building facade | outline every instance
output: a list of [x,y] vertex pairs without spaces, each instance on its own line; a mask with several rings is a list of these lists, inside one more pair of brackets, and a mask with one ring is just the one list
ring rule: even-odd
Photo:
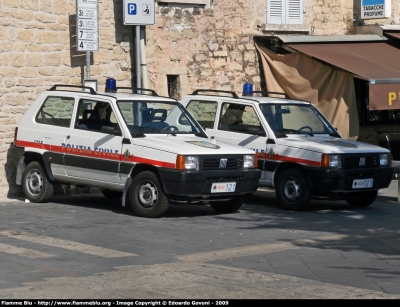
[[[280,0],[158,0],[154,3],[155,15],[155,24],[144,26],[145,53],[143,58],[146,80],[141,81],[160,95],[180,98],[198,88],[228,90],[241,92],[244,83],[253,83],[256,89],[262,88],[265,82],[259,56],[252,38],[256,35],[354,35],[359,25],[400,25],[400,2],[391,0],[390,18],[361,19],[361,5],[363,0],[300,0],[296,1]],[[9,149],[14,137],[14,130],[22,115],[40,93],[55,84],[71,84],[80,85],[87,76],[86,53],[76,51],[76,0],[0,0],[0,159],[1,163],[0,172],[0,197],[14,197],[22,195],[22,189],[15,184],[16,169],[9,154]],[[90,78],[98,81],[99,90],[103,90],[106,78],[115,78],[119,87],[136,85],[135,40],[135,26],[123,24],[123,0],[98,0],[99,22],[99,50],[90,53]]]

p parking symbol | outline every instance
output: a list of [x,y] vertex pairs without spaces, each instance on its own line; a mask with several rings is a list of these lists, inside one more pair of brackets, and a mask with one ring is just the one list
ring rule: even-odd
[[127,4],[128,8],[128,11],[127,9],[128,15],[136,15],[137,13],[137,5],[134,3],[129,3]]

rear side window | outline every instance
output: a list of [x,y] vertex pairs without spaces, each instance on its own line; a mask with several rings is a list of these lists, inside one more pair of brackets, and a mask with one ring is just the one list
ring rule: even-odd
[[213,128],[217,110],[217,102],[211,101],[203,101],[191,100],[187,106],[187,109],[192,115],[200,124],[203,128],[208,128],[212,129]]
[[45,101],[39,110],[35,118],[36,122],[43,124],[55,126],[65,127],[69,127],[71,122],[74,104],[74,98],[68,97],[63,97],[49,96]]
[[90,100],[85,100],[81,99],[78,106],[77,119],[75,125],[75,129],[87,130],[101,132],[103,126],[111,126],[120,130],[119,127],[118,122],[110,104],[107,102],[98,101]]
[[221,119],[220,117],[219,129],[226,131],[241,133],[256,135],[263,135],[265,134],[261,124],[260,120],[252,106],[238,104],[224,103],[222,106]]

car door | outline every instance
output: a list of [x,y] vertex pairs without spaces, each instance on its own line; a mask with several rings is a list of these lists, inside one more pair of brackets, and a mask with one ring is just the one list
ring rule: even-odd
[[62,149],[62,145],[65,141],[66,135],[69,133],[72,120],[75,100],[75,97],[69,97],[66,95],[62,95],[54,94],[46,98],[35,117],[35,138],[34,143],[41,148],[46,150],[43,156],[46,162],[50,165],[54,178],[57,179],[65,176],[64,153]]
[[[90,181],[96,182],[121,183],[119,172],[123,137],[120,126],[115,116],[115,111],[111,101],[96,99],[80,99],[77,108],[74,125],[66,139],[63,148],[65,154],[64,159],[66,172],[67,176],[83,183]],[[101,131],[105,127],[112,127],[121,133],[119,135],[112,134]]]
[[271,181],[272,173],[267,175],[264,170],[265,155],[267,146],[266,142],[267,140],[265,129],[256,109],[251,105],[227,101],[209,100],[210,101],[201,100],[192,100],[187,104],[187,108],[200,124],[205,128],[208,135],[218,140],[232,144],[239,145],[253,150],[257,153],[259,169],[263,170],[261,180]]

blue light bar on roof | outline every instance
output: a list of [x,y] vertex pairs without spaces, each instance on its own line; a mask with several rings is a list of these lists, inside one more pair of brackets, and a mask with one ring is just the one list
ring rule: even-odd
[[106,79],[105,92],[116,92],[116,80],[113,78],[108,78]]
[[245,83],[243,87],[243,96],[252,96],[253,94],[253,84],[249,83]]

